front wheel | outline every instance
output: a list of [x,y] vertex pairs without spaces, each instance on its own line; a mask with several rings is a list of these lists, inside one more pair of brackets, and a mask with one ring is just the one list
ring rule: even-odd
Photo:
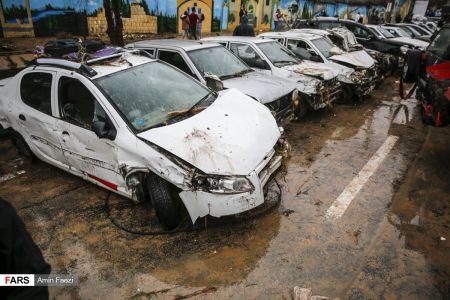
[[179,225],[180,219],[180,201],[179,197],[174,190],[167,181],[158,176],[154,174],[149,174],[146,180],[146,185],[148,194],[149,194],[152,205],[160,222],[164,228],[169,230],[173,229]]
[[11,138],[13,145],[17,148],[18,154],[24,156],[28,162],[32,163],[37,161],[36,157],[24,139],[20,134],[16,133],[12,133]]

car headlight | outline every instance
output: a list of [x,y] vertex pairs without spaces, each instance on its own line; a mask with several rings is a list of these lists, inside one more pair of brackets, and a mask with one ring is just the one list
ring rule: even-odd
[[410,47],[404,46],[402,46],[401,45],[400,50],[402,54],[403,55],[404,55],[408,52],[409,48]]
[[213,193],[219,193],[230,194],[237,193],[252,192],[254,189],[254,187],[250,181],[246,177],[240,176],[218,176],[210,175],[212,176],[204,175],[197,175],[193,181],[194,186],[199,189]]

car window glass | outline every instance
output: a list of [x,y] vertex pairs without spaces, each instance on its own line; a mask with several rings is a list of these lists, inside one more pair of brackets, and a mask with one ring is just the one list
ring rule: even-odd
[[159,59],[160,59],[174,66],[193,77],[196,77],[190,69],[186,62],[180,54],[176,52],[170,51],[164,51],[160,50],[159,53]]
[[259,67],[256,63],[257,60],[262,61],[262,59],[260,55],[249,45],[236,43],[231,43],[230,46],[230,50],[236,55],[249,65],[251,67],[259,68]]
[[32,72],[24,75],[21,80],[20,89],[21,97],[24,103],[29,106],[48,115],[52,115],[51,102],[51,96],[52,74],[40,72]]
[[369,36],[369,32],[363,28],[359,26],[355,26],[353,31],[355,35],[356,36],[362,38],[367,38]]
[[89,90],[85,86],[83,83],[75,79],[67,77],[61,77],[58,86],[58,95],[60,111],[62,119],[68,122],[86,129],[91,130],[93,122],[98,121],[106,121],[107,117],[106,113]]
[[311,51],[311,47],[305,42],[300,40],[297,40],[289,39],[287,43],[287,48],[293,52],[299,58],[308,60],[310,59],[312,55],[309,51]]

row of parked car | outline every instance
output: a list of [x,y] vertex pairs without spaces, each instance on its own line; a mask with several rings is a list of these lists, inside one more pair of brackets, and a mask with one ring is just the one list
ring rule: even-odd
[[[293,118],[303,119],[308,111],[329,107],[341,100],[351,101],[365,98],[382,77],[390,74],[397,68],[398,57],[392,54],[367,49],[358,44],[350,31],[340,28],[329,30],[295,30],[284,33],[269,33],[256,37],[239,37],[219,36],[198,41],[173,40],[149,40],[129,44],[123,49],[101,49],[82,61],[41,57],[14,77],[0,81],[0,125],[9,131],[20,152],[31,159],[35,157],[138,202],[150,200],[161,223],[168,229],[176,227],[180,220],[180,207],[184,206],[193,222],[207,215],[218,217],[244,212],[262,204],[270,182],[282,163],[282,154],[287,147],[281,126]],[[81,57],[72,53],[69,57]]]

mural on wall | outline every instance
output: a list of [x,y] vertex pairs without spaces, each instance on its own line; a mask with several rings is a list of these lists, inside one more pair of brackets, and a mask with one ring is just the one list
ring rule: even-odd
[[348,12],[348,17],[346,18],[357,21],[359,20],[355,20],[355,16],[359,13],[363,18],[366,22],[367,18],[367,7],[365,6],[348,6],[347,10]]
[[4,16],[5,22],[11,24],[18,24],[29,23],[27,9],[26,1],[24,0],[2,0],[1,2]]
[[384,23],[385,17],[385,10],[386,10],[385,6],[381,5],[376,5],[378,6],[372,6],[368,9],[368,13],[367,15],[368,19],[368,23],[373,24],[379,24]]

